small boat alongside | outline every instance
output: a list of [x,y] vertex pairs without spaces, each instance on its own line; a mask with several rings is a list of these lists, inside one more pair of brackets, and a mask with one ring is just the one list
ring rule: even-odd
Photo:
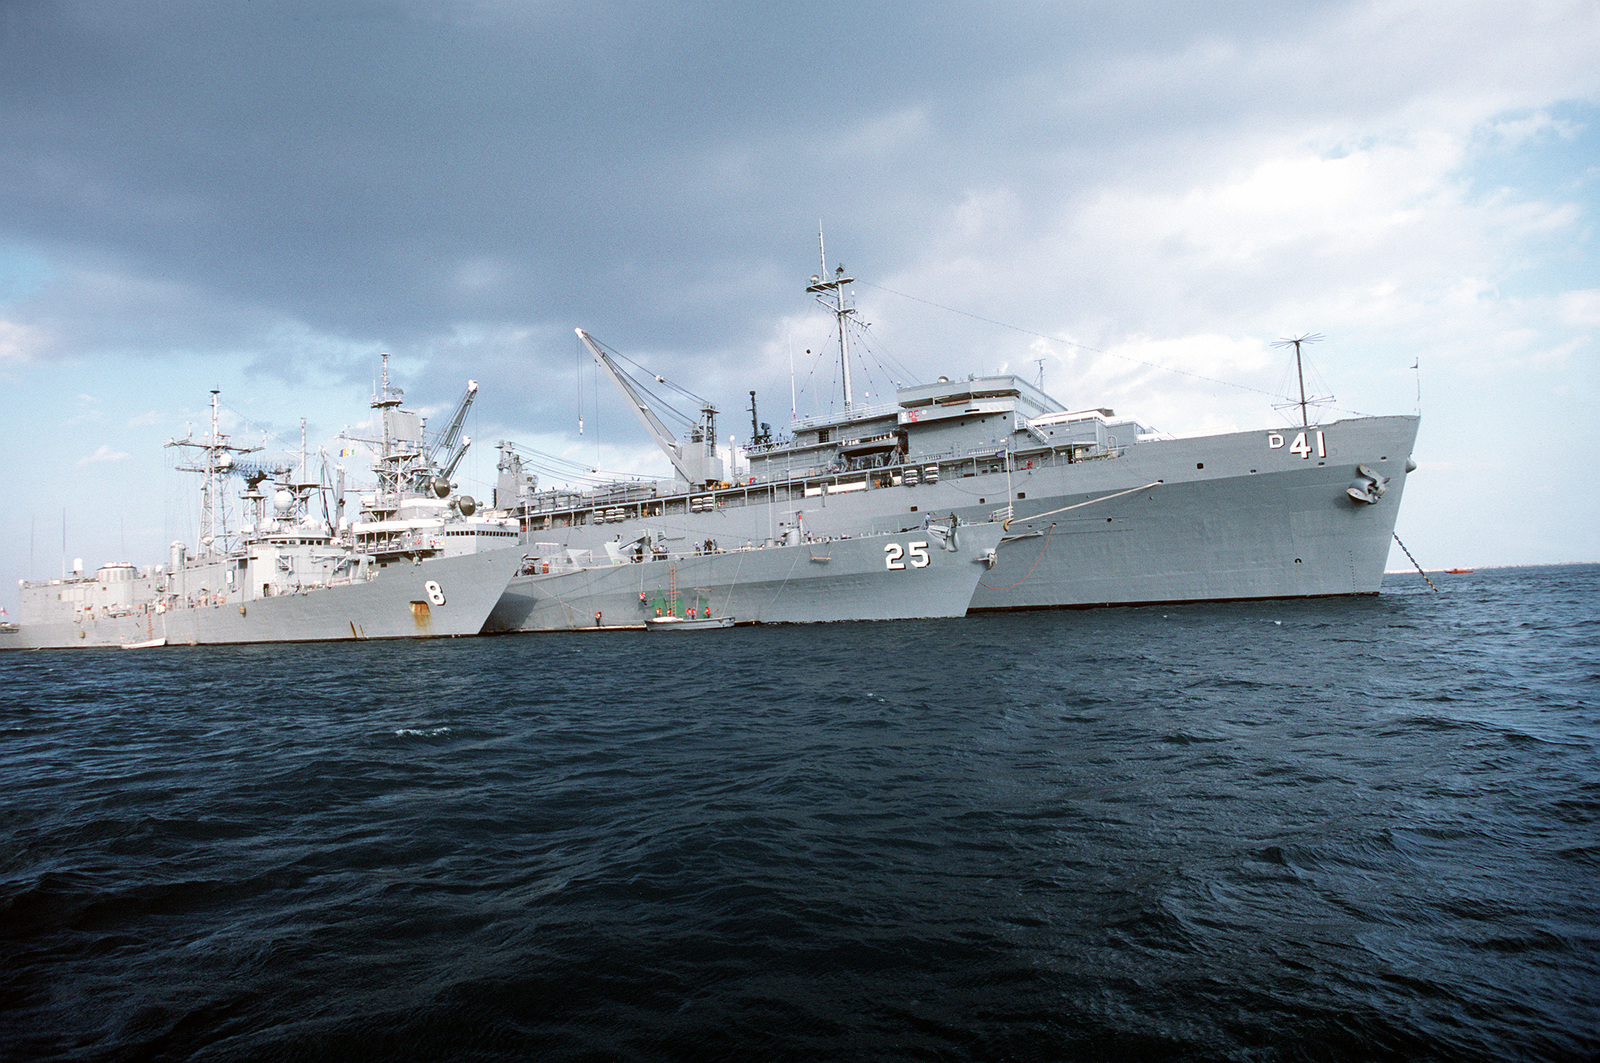
[[648,631],[681,631],[723,629],[733,627],[735,623],[734,617],[683,617],[672,615],[648,618],[646,625]]

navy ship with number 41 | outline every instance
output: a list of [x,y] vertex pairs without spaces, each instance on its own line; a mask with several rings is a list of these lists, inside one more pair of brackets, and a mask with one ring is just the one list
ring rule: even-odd
[[800,525],[817,536],[899,533],[954,515],[963,524],[1000,520],[1007,530],[995,566],[980,578],[969,608],[982,610],[1372,594],[1380,588],[1419,421],[1415,416],[1359,417],[1312,425],[1304,400],[1300,427],[1167,439],[1108,409],[1071,410],[1013,374],[899,387],[894,403],[856,404],[850,378],[852,314],[845,287],[854,281],[840,268],[829,278],[814,276],[808,289],[836,316],[845,399],[842,412],[796,420],[787,438],[776,439],[753,419],[747,474],[730,483],[718,450],[711,406],[683,441],[672,437],[653,413],[647,393],[582,329],[577,333],[665,450],[677,477],[654,483],[617,483],[586,491],[537,491],[512,447],[502,444],[497,507],[518,520],[526,536],[583,549],[665,533],[692,541],[761,542]]

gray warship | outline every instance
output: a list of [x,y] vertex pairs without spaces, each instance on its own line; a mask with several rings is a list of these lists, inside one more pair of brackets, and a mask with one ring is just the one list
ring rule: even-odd
[[714,407],[706,403],[681,441],[654,412],[663,403],[581,328],[578,337],[632,407],[673,466],[674,478],[652,482],[618,482],[580,490],[539,490],[514,445],[502,442],[496,504],[530,541],[550,539],[569,549],[600,550],[604,543],[667,535],[684,541],[771,542],[802,522],[817,537],[906,533],[933,518],[1004,525],[997,563],[978,580],[969,608],[990,610],[1376,594],[1380,588],[1419,422],[1416,416],[1361,417],[1314,423],[1302,393],[1299,425],[1199,437],[1167,438],[1105,408],[1072,410],[1016,375],[994,375],[900,387],[890,404],[857,404],[851,385],[852,282],[841,265],[831,276],[815,275],[806,289],[836,316],[844,395],[842,412],[798,419],[783,439],[757,420],[753,391],[747,473],[733,483],[717,450]]
[[[0,648],[147,647],[182,644],[261,643],[466,636],[477,634],[523,561],[516,531],[503,522],[478,517],[471,498],[452,498],[448,478],[466,444],[456,438],[476,387],[471,382],[449,430],[431,447],[424,444],[422,419],[400,407],[399,390],[389,387],[386,360],[382,389],[374,403],[382,423],[376,491],[362,499],[360,520],[345,521],[342,469],[335,484],[309,479],[303,437],[299,464],[261,462],[218,430],[215,391],[209,437],[168,442],[196,456],[179,467],[202,475],[201,525],[196,552],[176,541],[165,564],[110,563],[87,575],[78,564],[67,578],[21,583],[18,622],[0,635]],[[229,526],[227,494],[235,476],[243,479],[251,520],[236,531]]]
[[783,541],[724,549],[707,541],[686,552],[670,550],[663,534],[629,543],[607,542],[600,557],[553,543],[532,543],[524,573],[514,578],[486,624],[484,633],[658,627],[657,621],[705,621],[709,616],[731,623],[801,623],[965,616],[979,578],[995,565],[1003,527],[997,522],[965,525],[948,521],[906,533],[824,538],[811,537],[799,527],[789,528]]

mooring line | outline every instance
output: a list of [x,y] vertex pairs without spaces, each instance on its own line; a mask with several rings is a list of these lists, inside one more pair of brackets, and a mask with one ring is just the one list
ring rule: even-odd
[[979,585],[987,589],[998,591],[1007,591],[1019,586],[1030,578],[1042,559],[1056,525],[1053,521],[1047,530],[1041,549],[1035,561],[1023,578],[1016,583],[1006,587],[992,587],[979,581]]
[[1002,522],[1004,530],[1008,531],[1012,523],[1019,520],[1024,523],[1032,522],[1040,518],[1050,516],[1091,505],[1122,497],[1163,484],[1163,479],[1146,484],[1057,509],[1031,515],[1024,518],[1008,517]]

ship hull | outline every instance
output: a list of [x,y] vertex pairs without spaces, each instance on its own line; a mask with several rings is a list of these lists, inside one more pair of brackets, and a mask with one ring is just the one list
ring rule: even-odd
[[959,527],[954,551],[928,533],[881,535],[627,563],[515,577],[484,628],[486,633],[645,627],[662,595],[674,586],[682,599],[707,602],[715,617],[732,617],[737,623],[792,623],[956,617],[966,614],[979,577],[989,568],[978,560],[996,551],[1004,530],[997,522]]
[[[1070,491],[1061,472],[1013,475],[1018,490],[1029,497],[1014,504],[1013,532],[1030,535],[1001,553],[1001,565],[980,583],[972,605],[975,610],[1377,594],[1380,589],[1402,497],[1417,423],[1415,418],[1376,418],[1339,423],[1324,430],[1327,458],[1284,458],[1262,445],[1262,433],[1141,444],[1122,457],[1091,474],[1093,482]],[[1375,503],[1357,502],[1347,493],[1364,467],[1388,482]],[[1130,483],[1157,485],[1112,499]],[[1067,512],[1034,516],[1071,505]]]
[[478,634],[522,561],[522,549],[510,548],[479,553],[392,564],[367,580],[244,601],[235,598],[191,606],[182,604],[158,610],[153,603],[125,616],[84,614],[22,622],[0,642],[0,648],[34,649],[169,645],[232,644],[452,637]]
[[[590,548],[615,535],[626,541],[647,531],[724,542],[768,538],[785,518],[802,510],[806,527],[819,534],[897,532],[949,514],[974,521],[1010,514],[1009,540],[996,569],[983,575],[969,606],[978,611],[1078,606],[1374,594],[1381,585],[1419,420],[1407,416],[1358,418],[1310,428],[1297,451],[1298,429],[1140,442],[1110,456],[1071,462],[1060,454],[1008,462],[1003,452],[940,463],[940,480],[909,485],[893,470],[847,477],[867,487],[837,494],[814,477],[792,486],[755,485],[718,492],[715,507],[701,512],[564,528],[569,545]],[[1388,483],[1373,504],[1353,500],[1347,492],[1365,467]]]

